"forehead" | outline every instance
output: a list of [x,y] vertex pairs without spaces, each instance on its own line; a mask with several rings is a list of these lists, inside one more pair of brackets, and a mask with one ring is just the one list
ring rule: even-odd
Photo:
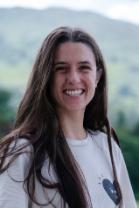
[[92,49],[87,44],[79,42],[65,42],[61,44],[57,47],[55,55],[55,61],[59,60],[60,59],[64,60],[69,59],[73,60],[78,59],[82,59],[80,60],[86,59],[95,60],[95,56]]

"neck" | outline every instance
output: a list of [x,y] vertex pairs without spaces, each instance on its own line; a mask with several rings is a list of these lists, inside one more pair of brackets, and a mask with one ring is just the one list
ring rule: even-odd
[[64,135],[66,138],[77,139],[82,139],[86,137],[86,132],[83,126],[83,122],[84,114],[79,113],[81,112],[76,112],[63,114],[59,112],[58,115],[59,115],[59,119],[61,127],[63,131]]

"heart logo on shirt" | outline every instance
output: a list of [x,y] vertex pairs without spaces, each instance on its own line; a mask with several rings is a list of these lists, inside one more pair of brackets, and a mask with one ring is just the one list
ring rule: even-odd
[[113,202],[117,205],[119,204],[120,200],[120,199],[117,192],[115,186],[113,181],[113,184],[110,180],[106,179],[103,179],[102,183],[103,185],[103,187],[106,192]]

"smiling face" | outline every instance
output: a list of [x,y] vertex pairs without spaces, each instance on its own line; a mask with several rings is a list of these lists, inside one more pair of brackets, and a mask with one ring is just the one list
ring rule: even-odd
[[81,113],[84,113],[86,107],[92,99],[95,93],[95,89],[97,85],[98,81],[100,77],[100,73],[96,68],[96,63],[94,55],[90,47],[83,43],[71,42],[66,42],[61,44],[60,44],[56,51],[54,63],[54,71],[52,85],[52,95],[55,101],[57,106],[56,107],[58,111],[59,109],[62,113],[66,112],[81,111]]

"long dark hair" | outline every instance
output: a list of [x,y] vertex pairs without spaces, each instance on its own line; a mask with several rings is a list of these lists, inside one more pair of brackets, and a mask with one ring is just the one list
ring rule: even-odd
[[[73,42],[80,42],[85,44],[92,49],[92,51],[95,55],[97,70],[102,70],[102,74],[96,89],[94,97],[86,108],[84,118],[84,127],[85,129],[105,131],[107,134],[109,150],[110,153],[113,170],[115,185],[118,195],[121,200],[121,193],[117,177],[113,156],[111,139],[112,137],[116,138],[114,131],[110,126],[107,116],[107,83],[106,68],[101,51],[93,37],[81,29],[66,27],[59,27],[52,31],[43,42],[36,58],[28,84],[24,95],[19,107],[13,131],[3,139],[1,140],[0,147],[0,153],[1,157],[0,166],[0,173],[4,172],[18,155],[23,152],[18,150],[15,155],[15,149],[9,153],[9,145],[14,141],[20,140],[22,138],[26,138],[33,147],[33,159],[27,176],[24,181],[27,185],[27,190],[31,200],[38,204],[41,203],[35,200],[33,192],[35,189],[35,185],[34,181],[36,176],[43,187],[50,188],[56,188],[64,199],[64,207],[66,202],[70,208],[80,207],[81,208],[85,208],[90,207],[89,203],[90,203],[86,196],[87,187],[84,191],[83,178],[79,170],[67,143],[62,130],[59,124],[59,120],[57,116],[51,94],[51,82],[53,75],[53,65],[55,56],[55,52],[58,46],[63,43],[68,41]],[[47,154],[48,155],[50,162],[53,166],[59,181],[56,184],[49,181],[42,176],[41,171]],[[6,156],[12,155],[11,159],[8,164],[5,162]],[[33,191],[31,188],[31,184],[34,186]]]

